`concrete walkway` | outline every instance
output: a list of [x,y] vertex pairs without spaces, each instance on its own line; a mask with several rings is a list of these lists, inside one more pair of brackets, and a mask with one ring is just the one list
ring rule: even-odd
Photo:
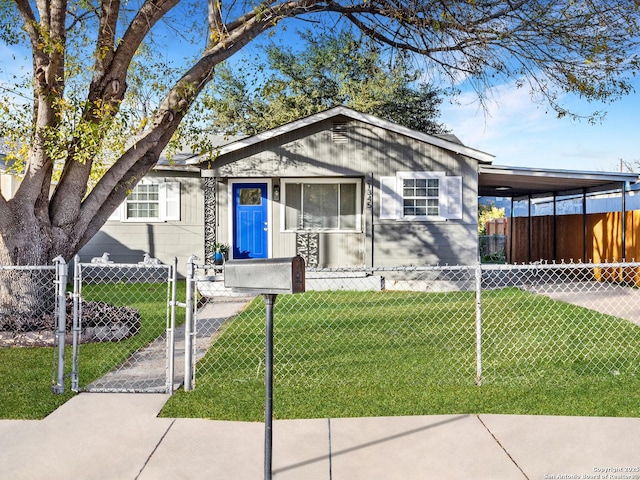
[[[640,418],[615,418],[486,415],[438,415],[434,416],[321,419],[275,421],[273,428],[273,478],[302,480],[487,479],[565,479],[569,478],[640,479]],[[24,479],[187,480],[211,479],[252,480],[264,478],[264,424],[193,419],[156,418],[169,396],[162,394],[130,394],[80,393],[42,421],[0,420],[0,478],[16,480]]]
[[[164,334],[147,346],[142,348],[136,352],[123,364],[118,366],[101,378],[86,386],[82,386],[84,391],[93,392],[116,391],[146,393],[167,393],[167,340]],[[253,298],[237,296],[235,297],[220,297],[206,304],[198,310],[196,325],[197,335],[195,339],[195,358],[196,362],[206,354],[217,331],[229,318],[239,313]],[[175,340],[174,365],[174,391],[184,384],[185,360],[185,323],[175,329],[174,336]]]
[[640,326],[640,290],[634,287],[608,282],[574,282],[571,290],[564,290],[553,284],[549,285],[539,285],[529,290],[539,294],[545,295],[554,300],[561,301],[593,310],[602,313],[628,320]]

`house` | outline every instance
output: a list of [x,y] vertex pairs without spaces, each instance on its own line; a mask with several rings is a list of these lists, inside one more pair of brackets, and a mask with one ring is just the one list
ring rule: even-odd
[[424,134],[345,107],[337,107],[268,131],[220,146],[214,162],[196,155],[178,157],[172,166],[161,164],[142,181],[96,236],[80,253],[83,260],[109,252],[116,262],[138,262],[145,253],[169,263],[177,255],[182,270],[187,258],[195,253],[202,261],[209,259],[217,244],[229,244],[229,258],[264,258],[302,255],[309,266],[344,267],[452,264],[469,264],[477,261],[478,165],[491,163],[493,156],[465,146],[452,135],[436,136]]
[[10,163],[7,163],[6,156],[0,153],[0,193],[7,199],[12,198],[17,190],[20,183],[20,178],[14,172]]
[[452,135],[438,136],[429,135],[344,107],[337,107],[250,137],[221,146],[214,162],[198,157],[187,160],[187,164],[199,166],[205,179],[205,214],[209,236],[205,238],[205,249],[209,253],[215,243],[229,243],[231,259],[283,257],[301,254],[310,266],[343,267],[454,264],[468,264],[477,262],[478,165],[491,163],[493,156],[463,145]]
[[136,264],[148,256],[169,264],[178,259],[178,271],[183,276],[186,272],[186,260],[194,254],[203,260],[204,216],[204,201],[203,180],[197,167],[185,166],[181,158],[177,158],[175,164],[162,161],[136,186],[128,197],[112,215],[102,228],[79,252],[80,261],[87,262],[108,252],[110,260],[119,263]]

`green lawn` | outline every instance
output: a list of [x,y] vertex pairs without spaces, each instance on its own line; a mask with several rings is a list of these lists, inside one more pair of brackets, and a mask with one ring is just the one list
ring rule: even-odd
[[[484,383],[475,386],[475,306],[472,293],[354,292],[310,292],[300,295],[279,297],[275,308],[274,331],[274,417],[283,418],[406,415],[454,413],[493,413],[640,417],[640,327],[619,319],[515,289],[506,289],[483,294]],[[261,421],[264,407],[263,350],[264,308],[260,298],[228,325],[199,364],[195,391],[179,391],[164,407],[162,416]]]
[[0,377],[2,381],[2,388],[0,388],[0,418],[7,419],[36,419],[43,418],[71,398],[72,394],[68,392],[62,395],[56,395],[52,393],[52,381],[54,374],[54,348],[0,348]]
[[[483,294],[483,385],[475,386],[475,305],[472,293],[355,292],[316,292],[278,297],[275,309],[274,414],[276,418],[300,418],[467,413],[493,413],[640,417],[640,328],[628,322],[515,289],[506,289]],[[226,323],[211,349],[198,365],[196,387],[192,392],[180,391],[170,399],[160,415],[171,417],[191,417],[261,421],[264,409],[264,304],[259,297],[241,315]],[[43,418],[72,396],[71,392],[55,396],[51,391],[54,366],[53,348],[0,348],[0,375],[4,382],[0,394],[0,418]],[[106,372],[164,331],[164,322],[148,322],[148,317],[163,317],[167,306],[151,299],[165,296],[160,286],[132,292],[129,285],[83,289],[84,297],[139,308],[143,318],[141,335],[122,342],[81,346],[81,384],[85,385]],[[178,298],[184,297],[184,282]]]
[[[100,377],[121,363],[139,348],[151,342],[165,331],[167,285],[159,283],[142,283],[83,285],[83,299],[88,300],[98,300],[117,306],[125,305],[138,309],[141,315],[141,327],[138,335],[120,342],[89,344],[83,344],[80,348],[80,383],[81,387]],[[53,348],[0,348],[0,377],[2,381],[0,392],[0,418],[11,419],[42,419],[74,395],[70,390],[70,379],[66,378],[66,392],[62,395],[54,395],[51,390],[55,373]],[[67,374],[70,374],[71,356],[71,348],[67,345],[66,354]],[[178,298],[184,298],[185,282],[178,282]],[[184,309],[177,309],[177,323],[184,322]]]

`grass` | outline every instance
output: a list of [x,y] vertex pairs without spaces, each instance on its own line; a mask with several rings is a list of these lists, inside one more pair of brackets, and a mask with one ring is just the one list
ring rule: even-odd
[[54,348],[16,348],[0,348],[0,378],[2,378],[2,387],[0,391],[0,418],[7,419],[39,419],[46,416],[72,397],[72,393],[68,392],[62,395],[56,395],[52,393],[52,379],[54,375]]
[[[298,418],[475,413],[607,416],[640,417],[640,379],[638,375],[640,344],[640,327],[619,319],[515,289],[504,289],[483,295],[484,363],[484,385],[475,385],[474,300],[470,293],[352,292],[310,292],[300,295],[279,297],[274,313],[274,414],[275,418]],[[262,371],[264,312],[260,299],[228,324],[199,365],[195,391],[180,391],[164,406],[161,416],[253,421],[263,420],[264,387]]]
[[[356,292],[313,292],[279,297],[275,309],[274,417],[279,418],[299,418],[475,413],[640,417],[640,327],[619,319],[515,289],[506,289],[483,294],[484,364],[484,385],[475,386],[474,299],[470,293]],[[178,391],[164,407],[161,416],[263,421],[264,397],[264,305],[259,298],[238,317],[226,323],[212,348],[199,363],[196,389],[191,392]],[[44,418],[74,394],[54,395],[51,390],[54,367],[53,348],[0,348],[0,377],[4,381],[0,394],[0,418],[31,419]],[[83,288],[84,297],[137,308],[143,313],[141,334],[119,343],[85,345],[81,346],[81,385],[98,378],[164,331],[164,322],[151,322],[149,318],[164,318],[165,304],[153,300],[164,296],[166,288],[123,285]],[[178,298],[183,298],[184,282]]]
[[[100,377],[121,363],[139,348],[151,342],[165,331],[166,300],[167,284],[140,282],[83,286],[83,299],[88,300],[98,300],[114,305],[121,306],[125,305],[138,309],[141,315],[140,334],[120,342],[85,344],[80,346],[80,385],[83,386]],[[51,389],[55,374],[54,359],[54,349],[50,347],[28,348],[0,348],[0,377],[3,385],[0,391],[0,418],[9,419],[40,419],[48,415],[74,395],[70,390],[69,379],[66,380],[66,392],[61,395],[53,394]],[[67,374],[70,374],[71,350],[68,346],[66,353]],[[178,282],[178,298],[184,298],[185,282]],[[184,309],[177,309],[177,323],[184,321]]]

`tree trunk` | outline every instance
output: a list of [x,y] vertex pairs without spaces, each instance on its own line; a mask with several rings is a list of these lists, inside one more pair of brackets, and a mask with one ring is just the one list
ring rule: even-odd
[[[6,317],[34,318],[53,313],[55,302],[55,294],[54,273],[50,270],[35,270],[12,268],[3,268],[0,272],[0,317]],[[0,266],[51,266],[52,252],[51,229],[41,223],[33,214],[33,208],[30,215],[23,209],[19,209],[12,227],[0,237]]]

